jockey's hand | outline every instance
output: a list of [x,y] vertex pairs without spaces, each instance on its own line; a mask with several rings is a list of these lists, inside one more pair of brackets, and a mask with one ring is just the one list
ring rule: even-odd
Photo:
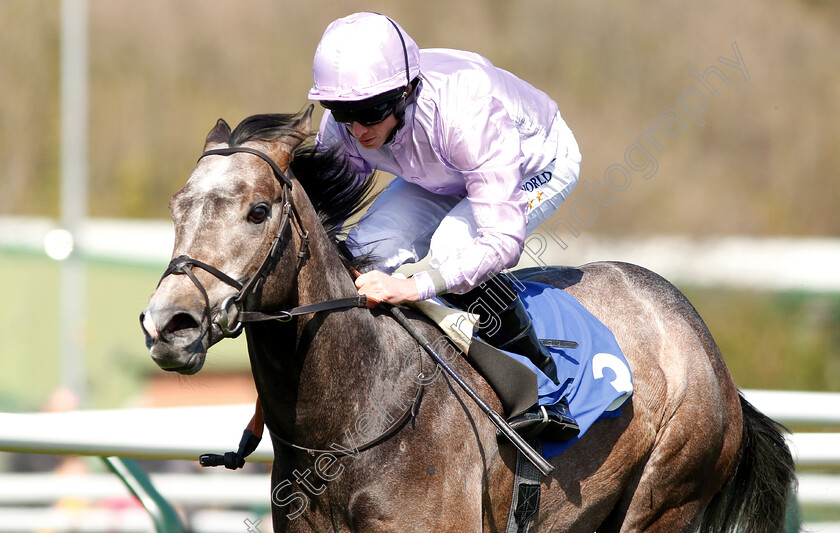
[[405,278],[392,276],[379,271],[374,270],[361,275],[354,281],[359,293],[383,302],[394,304],[417,301],[419,297],[414,280]]

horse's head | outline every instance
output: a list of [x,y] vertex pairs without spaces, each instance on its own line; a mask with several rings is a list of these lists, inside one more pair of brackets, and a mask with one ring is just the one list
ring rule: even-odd
[[221,118],[207,136],[203,154],[186,184],[170,201],[170,209],[175,228],[173,259],[140,317],[141,323],[152,358],[162,369],[192,375],[202,368],[208,347],[232,333],[228,313],[235,314],[237,307],[230,302],[244,303],[259,297],[267,270],[275,267],[297,224],[291,198],[291,183],[286,173],[296,147],[310,135],[312,106],[300,117],[269,115],[247,119],[232,133],[228,125]]

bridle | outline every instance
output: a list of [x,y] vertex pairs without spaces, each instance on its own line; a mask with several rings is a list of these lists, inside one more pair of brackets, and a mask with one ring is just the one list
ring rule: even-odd
[[[275,235],[267,253],[254,275],[243,284],[211,265],[185,255],[179,256],[171,260],[158,285],[169,275],[186,275],[200,291],[205,302],[205,319],[207,323],[207,331],[212,340],[213,322],[212,311],[207,291],[193,272],[193,267],[201,268],[223,282],[237,289],[237,293],[229,296],[221,303],[217,322],[223,337],[237,337],[245,323],[272,320],[289,321],[295,316],[323,311],[359,307],[374,307],[378,302],[362,295],[325,301],[270,313],[255,311],[248,311],[244,309],[246,299],[260,289],[265,281],[270,266],[280,259],[290,239],[290,227],[295,230],[301,241],[301,247],[297,254],[298,259],[297,268],[298,273],[309,257],[309,233],[303,226],[300,215],[292,199],[292,181],[266,153],[251,148],[238,146],[209,150],[203,153],[198,160],[210,155],[228,156],[237,153],[247,153],[259,157],[269,164],[282,187],[280,201],[282,210]],[[230,323],[233,309],[235,312],[235,325]]]
[[[209,150],[203,153],[198,160],[210,155],[228,156],[237,153],[247,153],[259,157],[269,164],[282,187],[280,201],[282,209],[278,227],[268,252],[254,275],[247,282],[242,283],[209,264],[185,255],[179,256],[171,260],[158,285],[169,275],[186,275],[200,291],[205,301],[205,316],[211,341],[213,321],[208,293],[194,273],[193,267],[201,268],[223,282],[237,289],[238,293],[227,297],[220,306],[218,324],[224,337],[234,337],[240,334],[245,323],[270,320],[289,321],[295,316],[322,311],[363,307],[374,307],[381,302],[363,295],[324,301],[275,312],[245,311],[244,306],[248,296],[258,291],[266,279],[270,266],[280,259],[290,239],[290,228],[294,228],[301,240],[297,268],[298,273],[309,256],[309,233],[303,226],[301,218],[292,198],[292,181],[267,154],[252,148],[239,146]],[[199,459],[202,466],[215,466],[224,465],[230,468],[238,468],[244,464],[244,458],[256,448],[262,435],[264,421],[261,404],[258,397],[254,417],[243,435],[238,453],[229,452],[225,455],[205,454]],[[419,385],[411,402],[398,418],[378,436],[358,446],[355,450],[363,450],[376,445],[395,431],[414,415],[422,394],[423,386]],[[300,446],[284,439],[269,428],[269,431],[276,440],[293,449],[313,454],[319,452],[337,453],[335,449],[321,450]],[[231,309],[236,308],[235,323],[231,328],[230,314]]]

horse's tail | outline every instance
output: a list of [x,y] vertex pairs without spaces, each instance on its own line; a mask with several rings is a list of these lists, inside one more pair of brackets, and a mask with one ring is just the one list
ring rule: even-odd
[[746,531],[753,533],[773,533],[784,531],[787,510],[797,486],[794,461],[783,434],[788,431],[785,427],[761,413],[740,394],[740,399],[743,415],[743,434],[739,452],[740,458],[729,478],[712,500],[704,513],[701,531],[711,533]]

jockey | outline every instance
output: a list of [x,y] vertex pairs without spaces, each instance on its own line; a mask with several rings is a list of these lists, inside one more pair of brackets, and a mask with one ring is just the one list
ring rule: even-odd
[[[578,181],[581,158],[575,138],[558,111],[557,105],[544,93],[472,52],[443,49],[421,50],[399,24],[384,15],[366,12],[353,14],[330,23],[315,52],[313,64],[314,84],[308,95],[326,108],[315,142],[343,150],[362,178],[377,169],[397,176],[378,197],[350,233],[346,242],[354,256],[369,253],[378,259],[375,267],[355,280],[359,292],[392,304],[423,300],[438,296],[449,303],[480,315],[477,334],[493,345],[525,356],[554,380],[557,372],[547,351],[531,328],[531,320],[510,280],[499,272],[518,263],[526,236],[556,211]],[[566,441],[580,431],[564,399],[552,406],[537,407],[509,422],[515,429],[531,437],[538,428],[543,438]],[[411,278],[392,273],[403,264],[415,267]]]

